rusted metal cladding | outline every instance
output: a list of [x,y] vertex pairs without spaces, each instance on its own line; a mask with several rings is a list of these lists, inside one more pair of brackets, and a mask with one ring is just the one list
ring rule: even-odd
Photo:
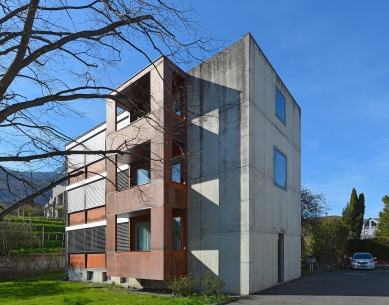
[[173,252],[172,250],[173,258],[173,271],[174,277],[178,278],[187,274],[187,251],[185,250],[174,250]]
[[169,251],[123,252],[116,253],[112,252],[107,253],[107,276],[129,277],[141,279],[162,280],[167,280],[171,278],[186,275],[187,271],[187,255],[185,250],[180,250],[176,251]]
[[100,207],[86,210],[87,218],[87,223],[94,222],[98,221],[105,220],[105,206],[102,206]]
[[[172,64],[167,59],[161,58],[118,90],[124,90],[125,86],[129,87],[149,73],[151,119],[143,118],[132,121],[130,112],[130,124],[116,131],[116,105],[111,101],[107,101],[107,126],[106,149],[116,149],[125,142],[134,147],[133,152],[147,145],[150,161],[150,183],[140,185],[117,191],[117,167],[128,163],[130,175],[134,167],[130,156],[119,155],[112,158],[113,162],[106,161],[107,180],[105,213],[107,221],[106,228],[107,239],[106,248],[106,268],[108,276],[156,280],[164,280],[185,275],[187,271],[186,230],[182,229],[182,250],[173,250],[172,219],[179,208],[183,210],[182,217],[184,227],[186,222],[187,194],[186,177],[181,182],[183,183],[172,182],[172,158],[178,155],[172,151],[179,146],[171,138],[181,142],[180,147],[186,148],[186,120],[172,112],[172,74]],[[150,228],[150,251],[137,251],[133,250],[134,231],[130,227],[137,217],[145,217],[146,211],[149,216]],[[121,218],[129,217],[129,229],[130,251],[116,251],[117,233],[117,215]],[[185,162],[183,161],[182,169],[185,174]],[[88,257],[87,263],[89,267],[92,260]]]
[[149,279],[162,280],[161,276],[157,277],[151,277],[151,269],[163,271],[163,266],[156,264],[151,265],[152,263],[152,252],[108,252],[107,255],[107,275],[110,276],[129,277],[143,279]]
[[133,211],[139,210],[151,207],[156,203],[151,199],[150,190],[152,183],[148,183],[143,185],[131,188],[123,191],[110,194],[107,195],[107,215],[118,214]]
[[159,206],[161,207],[152,208],[151,211],[151,250],[170,250],[172,247],[172,208],[165,206]]
[[116,249],[116,219],[115,215],[111,215],[106,217],[107,221],[106,224],[106,234],[107,239],[106,244],[106,250],[109,251],[115,251]]
[[135,146],[141,144],[145,142],[150,141],[151,137],[151,133],[150,132],[151,128],[150,123],[146,118],[141,118],[136,121],[125,127],[108,135],[106,140],[107,150],[114,150],[119,148],[117,147],[122,147],[124,142],[130,140],[130,146],[126,148],[131,148],[131,146]]
[[85,260],[85,254],[69,254],[69,267],[76,268],[84,268],[86,267]]
[[87,268],[98,268],[105,269],[106,267],[106,263],[105,254],[88,253],[86,256]]
[[185,184],[178,183],[171,181],[166,181],[164,182],[165,192],[164,191],[165,199],[165,204],[173,207],[186,209],[187,207],[187,188]]
[[85,212],[83,209],[83,211],[72,213],[71,212],[68,216],[69,226],[81,224],[84,224],[85,222]]

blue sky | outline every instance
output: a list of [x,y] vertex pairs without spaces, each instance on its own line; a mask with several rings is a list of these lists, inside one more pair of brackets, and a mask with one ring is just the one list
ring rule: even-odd
[[[212,31],[219,40],[226,40],[225,46],[232,44],[250,31],[302,109],[302,183],[316,192],[324,193],[331,208],[329,215],[339,215],[349,199],[353,187],[365,194],[366,206],[365,217],[377,217],[383,206],[380,198],[389,192],[389,135],[386,131],[389,114],[389,36],[387,32],[389,21],[387,17],[389,1],[308,1],[304,0],[266,1],[213,1],[195,0],[191,5],[199,12],[197,16],[204,28]],[[105,106],[100,102],[82,102],[75,105],[78,109],[86,112],[90,119],[82,123],[71,121],[64,128],[75,135],[81,130],[85,131],[105,119]],[[134,52],[125,54],[121,71],[114,71],[113,82],[121,83],[147,64],[146,60]]]

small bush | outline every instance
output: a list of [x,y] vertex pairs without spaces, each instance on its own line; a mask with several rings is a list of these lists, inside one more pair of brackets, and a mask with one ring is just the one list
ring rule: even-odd
[[190,296],[193,294],[194,290],[194,280],[191,279],[191,273],[188,274],[188,275],[177,278],[170,279],[167,283],[169,288],[172,289],[173,295],[174,295],[178,297],[185,297]]
[[218,277],[213,277],[212,273],[211,271],[207,271],[203,277],[202,280],[202,285],[205,289],[204,293],[208,296],[214,295],[215,296],[219,296],[223,294],[223,293],[222,289],[225,284],[223,280]]
[[33,254],[42,253],[49,254],[60,253],[64,253],[65,249],[63,248],[57,247],[59,248],[33,248],[25,249],[23,248],[18,250],[14,250],[13,253],[20,255],[27,254]]

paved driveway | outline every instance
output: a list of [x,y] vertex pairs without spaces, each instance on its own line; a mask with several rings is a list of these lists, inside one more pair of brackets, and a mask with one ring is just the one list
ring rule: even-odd
[[241,299],[231,304],[247,305],[262,304],[260,305],[298,304],[305,305],[326,304],[335,305],[339,304],[346,305],[357,305],[361,304],[378,305],[382,304],[389,305],[389,269],[377,269],[373,271],[355,270],[346,270],[335,272],[318,272],[308,275],[296,280],[262,291],[255,295],[251,295],[244,299]]

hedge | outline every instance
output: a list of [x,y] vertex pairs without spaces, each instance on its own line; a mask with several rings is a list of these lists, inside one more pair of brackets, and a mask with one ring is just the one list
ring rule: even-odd
[[362,239],[364,240],[356,239],[351,239],[347,240],[345,250],[345,254],[349,257],[353,255],[354,253],[359,252],[370,252],[373,256],[379,258],[377,259],[389,258],[389,245],[388,243],[384,243],[375,238],[371,238],[373,239]]

